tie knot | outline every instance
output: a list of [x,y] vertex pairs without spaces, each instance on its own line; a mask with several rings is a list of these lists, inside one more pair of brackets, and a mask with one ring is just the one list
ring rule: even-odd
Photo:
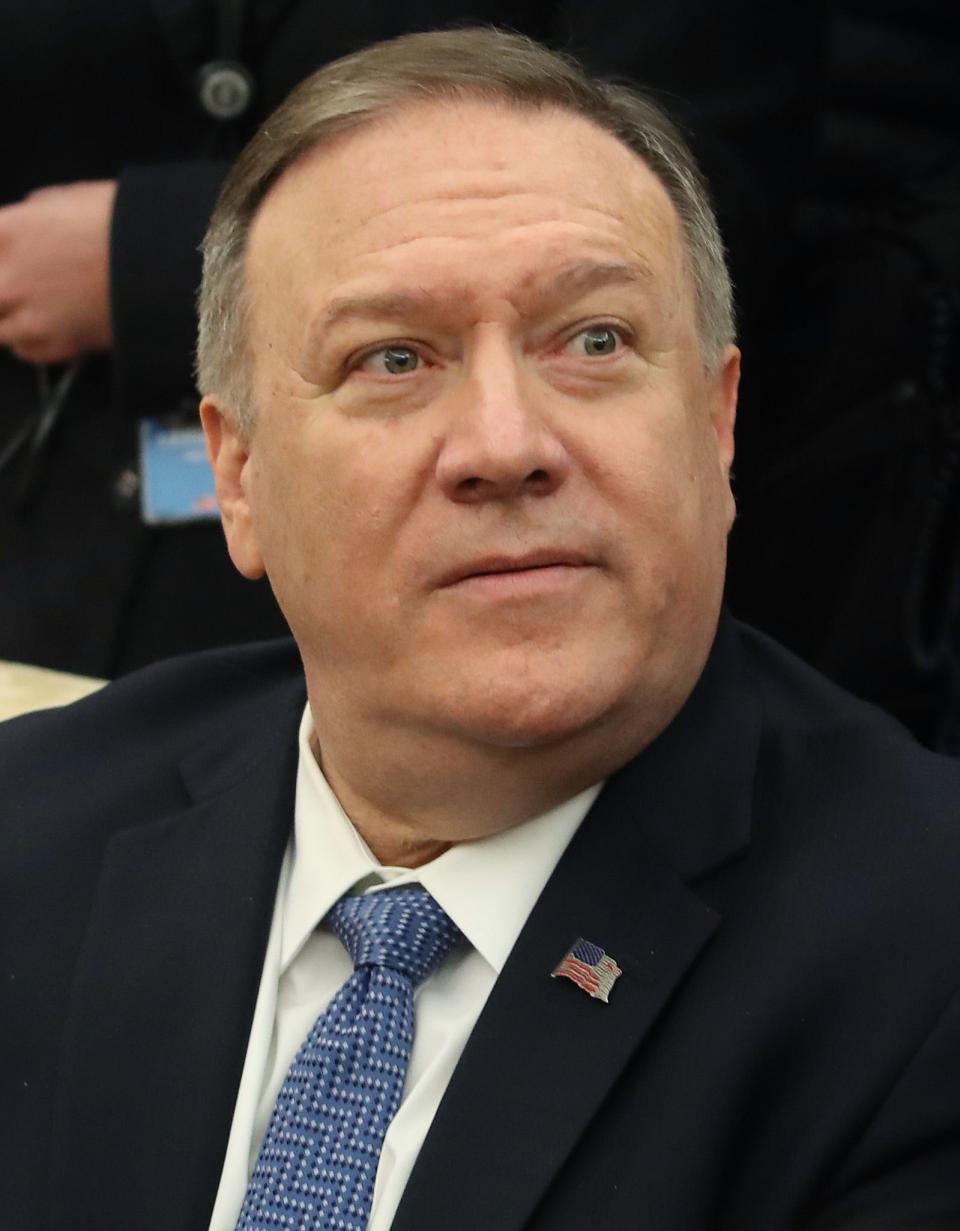
[[406,976],[415,985],[425,979],[442,960],[462,933],[426,890],[418,887],[401,889],[381,891],[362,896],[345,896],[334,905],[328,915],[332,930],[350,954],[355,967],[367,965],[388,967]]

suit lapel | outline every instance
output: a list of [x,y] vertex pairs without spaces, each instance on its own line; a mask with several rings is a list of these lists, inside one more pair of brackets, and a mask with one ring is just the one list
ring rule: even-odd
[[[749,809],[759,732],[759,705],[740,676],[731,632],[725,628],[697,691],[664,736],[609,782],[562,858],[526,924],[472,1034],[417,1161],[393,1225],[393,1231],[455,1226],[458,1231],[519,1231],[541,1197],[722,920],[687,883],[744,848],[749,838]],[[603,947],[623,969],[607,1004],[591,998],[569,981],[548,976],[578,935]]]
[[66,1021],[51,1187],[52,1226],[58,1231],[102,1224],[104,1176],[112,1179],[111,1207],[124,1209],[126,1226],[176,1231],[206,1228],[215,1195],[252,1019],[280,864],[292,820],[296,757],[296,711],[275,726],[276,734],[255,745],[214,745],[184,771],[192,801],[184,810],[157,822],[120,831],[108,847]]
[[[704,677],[682,713],[654,744],[609,782],[562,858],[523,930],[468,1043],[415,1166],[395,1220],[394,1231],[454,1226],[460,1231],[519,1231],[721,921],[690,885],[698,875],[738,852],[748,842],[750,797],[759,727],[758,706],[730,663],[731,635],[722,633]],[[160,1231],[204,1231],[215,1196],[257,992],[279,868],[292,819],[296,760],[295,728],[302,692],[286,720],[262,723],[277,733],[258,742],[213,746],[183,771],[191,801],[161,821],[120,831],[109,845],[67,1017],[50,1189],[53,1231],[102,1225],[103,1176],[112,1179],[111,1203],[125,1211],[125,1224]],[[578,935],[602,946],[624,969],[606,1005],[549,974]]]

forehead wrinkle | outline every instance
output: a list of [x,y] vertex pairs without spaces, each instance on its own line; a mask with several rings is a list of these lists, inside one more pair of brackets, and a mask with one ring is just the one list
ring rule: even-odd
[[539,272],[531,272],[523,282],[517,306],[518,312],[525,317],[532,316],[554,302],[585,295],[594,290],[614,286],[653,285],[654,273],[643,261],[633,259],[629,261],[610,261],[582,260],[567,266],[541,283]]
[[[394,292],[340,296],[331,301],[313,327],[323,333],[340,324],[354,320],[378,321],[420,319],[450,319],[473,298],[474,285],[464,284],[438,291],[423,288]],[[514,306],[521,317],[528,318],[554,303],[572,296],[577,297],[607,286],[650,285],[655,277],[649,267],[638,259],[627,262],[579,261],[564,268],[542,283],[540,271],[531,271],[522,279],[516,292]]]

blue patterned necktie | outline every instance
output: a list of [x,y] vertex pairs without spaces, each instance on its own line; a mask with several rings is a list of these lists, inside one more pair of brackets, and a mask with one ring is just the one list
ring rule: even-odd
[[462,934],[425,889],[413,887],[342,898],[327,915],[330,926],[352,957],[355,969],[317,1020],[283,1080],[237,1222],[237,1231],[364,1231],[368,1221],[379,1157],[386,1129],[399,1107],[413,1040],[415,988],[440,962]]

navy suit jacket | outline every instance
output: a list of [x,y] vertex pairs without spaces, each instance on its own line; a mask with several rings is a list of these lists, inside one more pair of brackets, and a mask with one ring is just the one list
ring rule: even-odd
[[[890,719],[844,695],[759,635],[724,621],[703,677],[680,715],[655,742],[608,781],[544,889],[478,1021],[422,1149],[394,1223],[395,1231],[579,1231],[592,1224],[649,1231],[786,1231],[793,1228],[936,1231],[960,1225],[960,767],[920,750]],[[302,678],[294,646],[280,643],[171,660],[65,709],[15,720],[0,730],[0,948],[2,991],[0,1210],[10,1231],[205,1231],[215,1197],[255,1002],[280,861],[291,829]],[[606,1005],[549,973],[577,936],[602,945],[624,970]]]

